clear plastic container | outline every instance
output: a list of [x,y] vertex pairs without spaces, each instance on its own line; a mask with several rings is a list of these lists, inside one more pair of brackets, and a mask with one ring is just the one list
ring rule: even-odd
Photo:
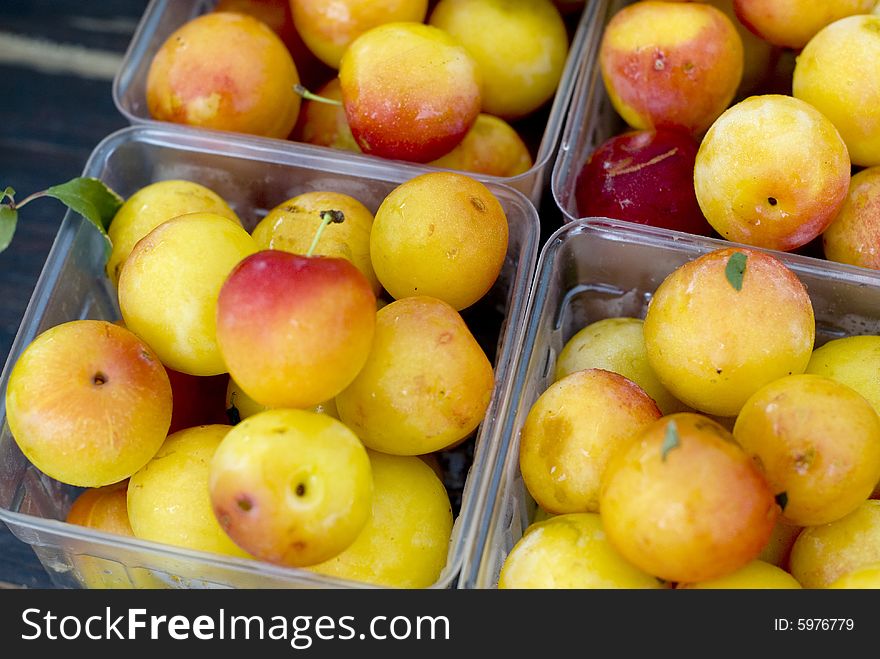
[[553,198],[563,215],[562,220],[566,222],[581,218],[575,196],[575,186],[581,170],[591,154],[601,143],[627,128],[626,124],[613,108],[603,83],[598,58],[600,45],[605,26],[617,12],[634,0],[595,0],[593,4],[594,16],[585,41],[587,45],[581,63],[581,68],[577,76],[570,110],[566,118],[560,141],[560,147],[552,170],[550,185]]
[[[104,274],[104,246],[98,232],[78,215],[66,214],[23,319],[0,380],[4,397],[0,398],[0,517],[18,538],[31,545],[57,586],[281,587],[363,587],[367,584],[330,578],[303,570],[210,554],[100,532],[63,522],[70,506],[80,489],[59,483],[38,471],[21,453],[9,431],[3,402],[10,372],[16,359],[37,333],[65,321],[84,318],[118,319],[115,290]],[[181,178],[205,184],[227,200],[249,229],[270,209],[292,196],[311,190],[335,190],[356,197],[374,212],[386,194],[412,176],[407,172],[376,161],[343,161],[324,151],[297,153],[270,143],[241,142],[168,126],[135,126],[111,134],[94,149],[83,174],[99,178],[125,197],[154,181]],[[467,449],[452,454],[456,462],[446,471],[459,480],[447,486],[460,501],[446,565],[433,587],[453,587],[491,492],[488,467],[494,463],[507,403],[511,364],[521,342],[523,310],[538,251],[539,221],[531,202],[516,190],[490,183],[489,188],[500,200],[509,220],[509,251],[500,276],[490,293],[462,314],[495,366],[496,386],[484,420]]]
[[[554,233],[542,249],[526,315],[525,338],[513,374],[510,411],[503,423],[498,461],[492,470],[498,493],[478,531],[474,552],[466,557],[460,586],[467,588],[495,588],[504,560],[532,519],[537,506],[525,488],[518,465],[520,432],[531,406],[552,382],[556,360],[566,342],[581,328],[602,318],[625,316],[643,318],[654,289],[678,266],[707,252],[731,245],[725,241],[694,236],[672,235],[666,231],[613,220],[590,218],[568,223]],[[802,256],[770,252],[789,266],[806,286],[813,304],[817,327],[816,347],[833,338],[859,334],[880,334],[880,273]]]
[[[577,72],[588,46],[587,39],[594,21],[596,2],[587,2],[574,31],[565,68],[556,93],[551,103],[519,123],[517,127],[535,138],[526,141],[537,143],[533,166],[525,173],[512,177],[473,175],[480,180],[506,184],[522,192],[537,206],[548,183],[565,116],[568,110]],[[113,84],[113,97],[117,107],[131,123],[157,122],[150,117],[146,103],[146,80],[153,56],[171,33],[190,19],[212,10],[216,2],[209,0],[152,0],[142,18]],[[294,145],[320,153],[331,154],[334,158],[355,164],[376,161],[378,157],[283,140],[254,137],[244,137],[256,145],[263,143]],[[193,132],[217,137],[216,131],[190,127]],[[401,161],[392,161],[400,167],[408,170],[418,166]]]

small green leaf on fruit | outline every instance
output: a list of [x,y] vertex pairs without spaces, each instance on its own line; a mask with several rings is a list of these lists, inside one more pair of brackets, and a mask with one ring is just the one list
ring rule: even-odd
[[17,223],[17,211],[5,205],[0,207],[0,251],[6,250],[14,235]]
[[725,270],[726,277],[733,288],[739,292],[742,288],[744,275],[746,268],[747,254],[740,252],[735,252],[728,260]]
[[661,449],[661,459],[665,462],[668,452],[680,446],[680,439],[678,434],[676,425],[674,421],[670,421],[666,428],[665,437]]
[[10,186],[5,189],[0,195],[0,203],[4,202],[7,197],[10,201],[14,201],[15,190]]
[[48,188],[44,194],[57,199],[92,223],[104,236],[108,253],[110,248],[110,241],[106,231],[123,201],[121,197],[97,178],[79,177],[62,184]]
[[775,496],[775,500],[780,507],[783,512],[787,506],[788,500],[787,492],[782,492]]

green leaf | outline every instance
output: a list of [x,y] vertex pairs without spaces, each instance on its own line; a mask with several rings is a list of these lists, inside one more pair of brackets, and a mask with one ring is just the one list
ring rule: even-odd
[[123,202],[122,198],[98,179],[85,177],[78,177],[58,186],[53,186],[46,190],[45,194],[59,200],[71,209],[84,217],[97,227],[105,238],[108,254],[110,247],[110,241],[107,235],[107,229],[116,213]]
[[788,500],[787,492],[784,491],[779,494],[775,496],[775,499],[783,512],[787,506]]
[[11,201],[15,200],[14,199],[15,191],[10,185],[0,194],[0,204],[7,198]]
[[674,421],[670,421],[666,428],[665,437],[661,449],[661,459],[665,462],[668,452],[680,446],[680,439],[678,434],[676,425]]
[[733,288],[739,292],[742,288],[744,275],[746,268],[747,254],[740,252],[735,252],[728,260],[725,270],[726,277]]
[[6,205],[0,207],[0,251],[6,250],[12,239],[16,228],[18,212]]

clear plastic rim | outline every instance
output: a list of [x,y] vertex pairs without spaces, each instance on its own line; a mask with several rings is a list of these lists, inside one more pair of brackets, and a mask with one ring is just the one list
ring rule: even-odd
[[580,133],[591,128],[591,124],[587,119],[589,113],[595,110],[597,91],[600,79],[598,63],[599,47],[605,25],[602,18],[608,10],[609,0],[595,0],[592,4],[593,12],[588,33],[585,38],[584,57],[578,73],[570,109],[567,115],[560,140],[559,151],[552,170],[550,183],[551,193],[557,208],[561,211],[566,223],[580,219],[569,212],[567,200],[562,198],[561,181],[564,174],[573,174],[574,158],[575,153],[573,147]]

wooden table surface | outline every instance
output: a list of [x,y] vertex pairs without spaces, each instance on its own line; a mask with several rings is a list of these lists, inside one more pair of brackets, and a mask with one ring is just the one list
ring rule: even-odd
[[[4,88],[0,108],[0,190],[9,185],[16,189],[19,201],[29,194],[80,175],[92,150],[105,135],[127,125],[115,107],[111,95],[112,76],[118,67],[148,0],[114,0],[110,2],[71,0],[3,0],[0,24],[0,85]],[[21,211],[17,233],[10,248],[0,256],[0,357],[5,360],[65,210],[60,203],[46,199],[34,202]],[[0,521],[0,583],[13,586],[52,587],[50,580],[29,546],[16,539]]]

